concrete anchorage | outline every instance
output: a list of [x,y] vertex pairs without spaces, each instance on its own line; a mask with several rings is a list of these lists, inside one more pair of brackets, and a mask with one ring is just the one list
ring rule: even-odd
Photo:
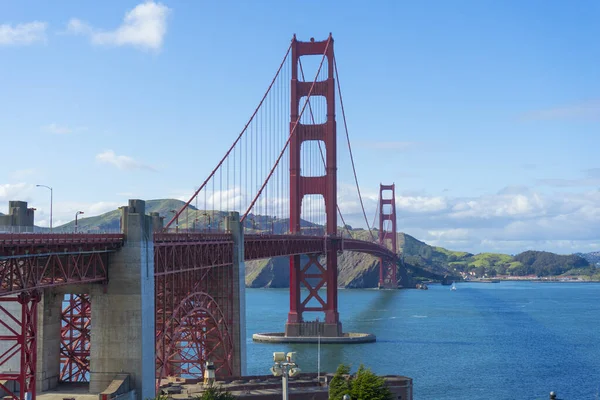
[[131,385],[135,390],[137,399],[153,398],[155,394],[155,298],[154,275],[154,251],[152,230],[152,217],[145,215],[145,202],[141,200],[129,200],[129,206],[121,208],[122,231],[125,235],[125,244],[120,251],[111,256],[109,280],[107,286],[94,286],[91,291],[92,315],[90,369],[90,392],[98,393],[106,389],[117,374],[129,373]]

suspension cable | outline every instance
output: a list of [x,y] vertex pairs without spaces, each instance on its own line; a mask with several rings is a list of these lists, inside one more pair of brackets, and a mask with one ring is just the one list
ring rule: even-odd
[[189,205],[198,194],[215,174],[220,167],[242,137],[258,112],[280,73],[290,52],[293,44],[291,43],[276,73],[267,90],[250,118],[239,135],[224,156],[203,183],[196,191],[194,194],[187,202],[173,217],[166,225],[163,229],[168,229],[169,227]]
[[329,38],[326,45],[322,59],[316,74],[315,79],[312,83],[306,99],[304,103],[301,111],[297,119],[294,124],[286,142],[269,174],[265,180],[257,194],[249,206],[246,212],[240,220],[241,223],[243,223],[259,197],[277,167],[295,132],[312,94],[328,50],[332,38]]
[[[339,205],[336,200],[336,206],[338,214],[343,224],[344,229],[345,229],[350,237],[352,237],[351,233],[345,222],[344,218],[341,212]],[[325,171],[326,169],[326,163],[324,155],[321,144],[321,141],[317,141],[319,150],[323,164]],[[309,110],[313,126],[315,124],[315,120],[311,105],[309,102]],[[299,58],[299,66],[303,82],[305,81],[305,77],[301,61]]]
[[376,241],[371,231],[365,210],[361,194],[354,161],[351,147],[350,142],[348,129],[341,90],[341,84],[340,86],[339,76],[337,68],[337,65],[334,54],[333,60],[339,97],[340,97],[340,101],[343,119],[350,157],[352,166],[357,189],[360,202],[364,218],[369,232],[373,241]]

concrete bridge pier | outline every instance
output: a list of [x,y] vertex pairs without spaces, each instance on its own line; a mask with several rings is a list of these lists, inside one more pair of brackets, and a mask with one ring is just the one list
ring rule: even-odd
[[39,393],[52,389],[58,386],[60,373],[61,324],[63,293],[58,293],[52,289],[44,289],[42,297],[38,305],[37,324],[37,352],[36,375],[36,391]]
[[226,228],[232,235],[234,244],[233,261],[233,343],[235,348],[233,364],[234,375],[246,375],[246,316],[245,293],[245,272],[244,249],[244,236],[243,227],[240,222],[239,212],[230,212],[226,219]]
[[92,313],[90,369],[90,392],[97,393],[104,391],[117,374],[129,374],[131,385],[136,391],[136,398],[140,400],[155,397],[155,298],[154,275],[154,255],[152,217],[145,215],[145,202],[141,200],[129,200],[129,206],[121,208],[121,228],[125,236],[124,248],[110,256],[109,280],[106,286],[94,286],[91,291]]

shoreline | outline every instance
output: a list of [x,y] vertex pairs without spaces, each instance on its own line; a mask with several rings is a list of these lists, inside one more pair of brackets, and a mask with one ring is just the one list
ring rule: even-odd
[[475,283],[489,283],[512,282],[527,282],[550,283],[600,283],[600,280],[591,280],[569,279],[552,279],[536,278],[514,279],[496,278],[492,281],[488,280],[465,280],[456,282]]

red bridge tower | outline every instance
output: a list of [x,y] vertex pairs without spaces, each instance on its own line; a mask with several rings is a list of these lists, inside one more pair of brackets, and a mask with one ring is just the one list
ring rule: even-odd
[[[397,254],[397,226],[395,200],[395,184],[389,185],[380,184],[379,208],[380,212],[379,219],[379,244],[390,248],[386,243],[390,243],[392,251]],[[397,289],[398,286],[397,275],[397,264],[393,261],[380,258],[380,267],[379,288]],[[391,197],[384,197],[384,193],[391,192]]]
[[[290,256],[290,309],[286,326],[286,336],[340,336],[342,332],[337,303],[337,252],[340,246],[332,237],[337,235],[337,177],[334,64],[333,39],[331,35],[324,41],[300,42],[293,37],[291,51],[291,109],[290,132],[292,136],[290,143],[290,230],[292,234],[301,234],[300,222],[303,197],[307,195],[322,195],[325,203],[326,223],[326,232],[328,239],[325,266],[319,260],[319,254],[310,254],[306,256]],[[303,141],[320,141],[325,153],[325,174],[321,176],[302,176],[300,151]],[[298,80],[298,69],[300,56],[319,55],[324,56],[320,68],[327,68],[327,79],[315,82]],[[304,124],[299,121],[305,101],[300,101],[306,97],[323,96],[326,102],[327,112],[326,122],[320,124]],[[324,312],[325,316],[324,324],[304,324],[303,312]],[[325,286],[327,291],[326,299],[322,298],[318,290]],[[309,292],[303,300],[301,286]]]

